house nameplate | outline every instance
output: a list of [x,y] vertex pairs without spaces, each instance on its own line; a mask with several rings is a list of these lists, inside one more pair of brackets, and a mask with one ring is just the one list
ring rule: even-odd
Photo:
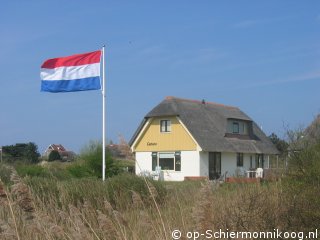
[[147,146],[157,146],[157,143],[153,142],[147,142]]

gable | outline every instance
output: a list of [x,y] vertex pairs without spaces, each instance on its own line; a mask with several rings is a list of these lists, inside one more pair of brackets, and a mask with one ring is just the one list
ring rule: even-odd
[[[140,131],[142,131],[136,140],[136,142],[133,147],[133,152],[152,151],[190,151],[197,150],[197,144],[187,130],[179,120],[176,116],[171,116],[169,117],[155,117],[150,119],[146,124],[145,128]],[[161,120],[169,120],[171,123],[171,132],[160,132],[160,124]]]
[[49,151],[56,150],[54,151],[63,152],[67,150],[60,144],[53,144],[49,145],[49,146],[46,151],[46,152]]

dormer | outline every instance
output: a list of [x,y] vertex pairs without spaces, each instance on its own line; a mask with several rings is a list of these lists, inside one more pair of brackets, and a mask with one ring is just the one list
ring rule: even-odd
[[227,127],[225,137],[237,138],[242,139],[253,139],[253,132],[252,121],[245,120],[241,119],[229,118],[227,120]]

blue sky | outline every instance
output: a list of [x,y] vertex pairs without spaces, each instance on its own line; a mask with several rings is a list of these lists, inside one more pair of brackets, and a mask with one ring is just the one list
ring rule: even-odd
[[50,143],[62,143],[66,148],[78,152],[88,141],[101,139],[102,113],[102,100],[100,91],[55,94],[40,92],[40,65],[45,59],[98,50],[106,43],[107,110],[107,138],[117,142],[119,133],[129,140],[145,114],[167,96],[171,96],[210,101],[239,107],[261,126],[267,135],[273,132],[284,138],[285,125],[292,129],[308,125],[320,111],[320,1],[275,0],[261,1],[178,1],[83,1],[49,1],[41,0],[18,1],[2,1],[0,11],[0,146],[32,141],[38,145],[41,153]]

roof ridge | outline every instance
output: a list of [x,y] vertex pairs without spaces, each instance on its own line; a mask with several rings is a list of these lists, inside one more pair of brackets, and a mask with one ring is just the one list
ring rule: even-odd
[[[203,100],[199,101],[201,100],[188,99],[184,98],[180,98],[172,96],[166,96],[165,100],[178,100],[191,102],[198,103],[204,103],[202,102]],[[218,106],[229,108],[235,109],[239,109],[238,107],[232,106],[227,105],[213,102],[209,102],[205,101],[205,104],[208,104]]]

